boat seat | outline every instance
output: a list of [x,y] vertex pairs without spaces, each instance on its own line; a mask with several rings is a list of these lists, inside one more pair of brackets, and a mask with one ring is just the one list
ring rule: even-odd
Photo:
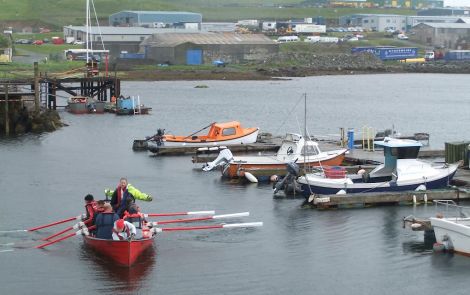
[[190,139],[194,140],[198,139],[198,136],[192,136],[192,138]]

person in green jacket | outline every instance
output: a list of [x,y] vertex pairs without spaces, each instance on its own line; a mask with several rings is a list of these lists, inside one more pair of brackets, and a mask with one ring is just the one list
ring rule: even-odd
[[107,197],[111,197],[111,204],[115,212],[122,218],[122,217],[130,204],[134,203],[136,199],[146,201],[152,201],[152,197],[149,194],[143,193],[130,184],[128,182],[126,178],[121,178],[119,186],[113,191],[109,189],[104,190]]

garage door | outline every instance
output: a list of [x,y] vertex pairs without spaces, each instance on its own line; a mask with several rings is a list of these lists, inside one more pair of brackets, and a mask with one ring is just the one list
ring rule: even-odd
[[189,65],[198,65],[202,64],[202,50],[200,49],[188,49],[186,53],[186,64]]

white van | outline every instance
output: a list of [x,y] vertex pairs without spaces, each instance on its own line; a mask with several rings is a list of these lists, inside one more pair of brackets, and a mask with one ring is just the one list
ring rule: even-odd
[[309,36],[305,38],[304,41],[305,42],[313,43],[317,43],[320,42],[320,38],[322,37],[319,36]]
[[278,43],[297,42],[299,41],[299,36],[281,36],[283,37],[279,37],[277,40]]

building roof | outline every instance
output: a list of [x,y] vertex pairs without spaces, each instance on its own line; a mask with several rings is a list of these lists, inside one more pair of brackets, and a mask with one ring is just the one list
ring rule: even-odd
[[[98,27],[94,26],[90,28],[90,33],[95,35],[99,35],[101,31],[101,35],[151,35],[155,33],[162,32],[166,32],[177,33],[182,32],[186,33],[190,32],[194,32],[194,30],[179,29],[173,28],[175,29],[169,28],[155,28],[133,27],[125,27],[103,26]],[[66,26],[63,28],[66,28],[77,31],[86,32],[86,26]]]
[[277,44],[274,41],[262,34],[248,34],[226,33],[212,33],[208,32],[206,33],[183,33],[179,34],[165,33],[157,33],[143,41],[142,45],[148,45],[156,47],[173,47],[188,42],[200,45],[223,44]]
[[470,29],[470,24],[468,23],[429,23],[425,22],[414,26],[425,25],[429,26],[433,28],[437,28],[458,29]]
[[[202,15],[199,13],[188,12],[174,11],[138,11],[127,10],[118,12],[119,13],[127,13],[146,14],[151,15],[158,14],[177,15],[185,14],[188,15]],[[118,14],[117,13],[113,13],[116,14]]]

